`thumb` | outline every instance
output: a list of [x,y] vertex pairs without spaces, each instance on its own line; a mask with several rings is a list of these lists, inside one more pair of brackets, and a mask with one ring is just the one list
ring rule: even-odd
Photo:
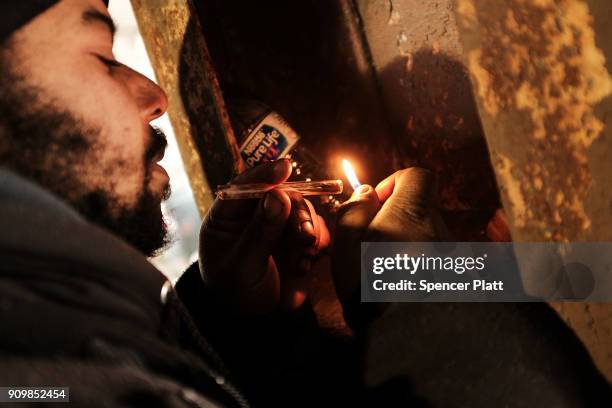
[[431,241],[437,238],[436,228],[437,222],[432,222],[432,215],[435,204],[435,199],[437,191],[437,183],[435,174],[425,169],[413,167],[396,172],[387,183],[385,189],[390,191],[388,197],[371,223],[372,240],[378,240],[377,237],[381,237],[385,240],[404,241]]
[[360,241],[365,230],[380,209],[381,205],[375,190],[370,185],[363,185],[353,192],[353,194],[349,200],[342,204],[337,213],[337,223],[336,236],[339,241]]
[[334,240],[332,255],[332,271],[335,288],[339,299],[343,302],[351,297],[359,286],[360,278],[360,244],[370,223],[379,210],[381,205],[375,190],[371,186],[363,185],[354,192],[351,198],[338,209],[337,217],[336,234]]

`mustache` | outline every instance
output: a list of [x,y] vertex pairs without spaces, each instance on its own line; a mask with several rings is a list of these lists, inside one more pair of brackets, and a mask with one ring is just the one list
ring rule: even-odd
[[156,127],[150,126],[150,134],[149,145],[145,154],[145,159],[147,164],[152,162],[156,157],[161,157],[163,154],[168,144],[167,137],[164,132],[160,129]]

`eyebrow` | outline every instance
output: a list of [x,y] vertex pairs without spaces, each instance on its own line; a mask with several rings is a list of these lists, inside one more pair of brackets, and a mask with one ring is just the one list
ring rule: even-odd
[[116,26],[113,20],[107,15],[95,9],[91,8],[82,14],[82,20],[84,24],[102,23],[107,27],[113,36],[114,36],[117,30]]

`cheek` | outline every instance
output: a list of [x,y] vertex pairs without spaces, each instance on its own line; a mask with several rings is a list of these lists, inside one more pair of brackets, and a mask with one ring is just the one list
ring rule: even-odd
[[[101,139],[98,144],[103,147],[107,154],[106,160],[117,160],[130,163],[135,176],[143,174],[142,161],[147,147],[148,137],[148,129],[141,117],[136,102],[122,82],[111,77],[109,73],[89,70],[88,79],[84,85],[66,93],[67,103],[71,105],[69,109],[83,119],[88,126],[101,130]],[[141,171],[136,171],[137,167]]]
[[130,191],[141,188],[145,175],[144,159],[148,140],[148,130],[141,119],[133,101],[128,92],[119,84],[109,77],[102,78],[80,98],[83,103],[80,109],[80,114],[88,124],[101,130],[99,144],[102,156],[101,160],[105,165],[104,176],[109,176],[107,172],[112,171],[117,193],[129,195]]
[[135,139],[133,129],[109,126],[101,133],[102,143],[95,153],[96,163],[92,163],[88,170],[91,184],[99,186],[124,206],[130,208],[134,208],[143,192],[147,173],[144,163],[144,149],[141,144],[129,143],[130,139]]
[[105,190],[112,190],[112,194],[127,206],[134,204],[142,190],[146,172],[144,161],[148,140],[148,128],[141,118],[135,102],[123,84],[104,72],[93,72],[89,71],[88,79],[78,88],[73,86],[63,94],[68,109],[82,119],[90,127],[100,130],[96,154],[97,160],[87,172],[93,179],[92,184],[103,185]]
[[79,89],[80,92],[73,96],[74,100],[78,106],[78,113],[89,125],[101,129],[103,135],[107,138],[104,142],[121,151],[128,152],[141,156],[144,152],[146,139],[146,130],[135,102],[125,87],[119,82],[108,76],[102,76],[98,79],[92,79],[89,87]]
[[83,121],[86,126],[92,129],[100,130],[103,140],[99,140],[99,145],[106,145],[107,150],[113,150],[125,159],[134,160],[144,157],[145,152],[148,141],[148,126],[141,118],[137,103],[121,80],[111,77],[109,73],[94,64],[75,64],[70,68],[63,70],[60,75],[47,76],[40,79],[39,86],[44,89],[49,100],[60,109],[69,111],[74,116]]

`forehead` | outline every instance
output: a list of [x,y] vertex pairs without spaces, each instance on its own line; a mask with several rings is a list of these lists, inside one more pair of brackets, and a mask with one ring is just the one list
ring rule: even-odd
[[66,42],[68,37],[71,37],[70,43],[78,43],[80,38],[83,34],[81,29],[94,27],[96,32],[96,30],[110,32],[114,32],[114,25],[103,0],[60,0],[52,7],[46,11],[35,20],[31,22],[30,26],[38,26],[35,32],[38,36],[47,37],[45,40]]
[[[108,9],[105,1],[101,0],[60,0],[52,7],[45,12],[44,15],[56,19],[69,19],[72,24],[74,20],[81,17],[84,12],[91,10],[104,15],[109,16]],[[130,0],[122,0],[126,2]]]
[[[61,0],[15,32],[13,38],[14,64],[16,68],[33,75],[39,71],[47,71],[58,72],[60,66],[77,65],[82,63],[81,59],[83,52],[102,51],[106,52],[112,45],[112,32],[108,26],[98,20],[88,22],[84,15],[89,11],[93,11],[102,16],[110,18],[106,7],[102,0]],[[47,76],[48,72],[40,72],[40,77]],[[50,67],[59,67],[54,70]]]
[[[57,6],[69,12],[78,13],[88,9],[92,9],[104,14],[108,15],[108,1],[100,0],[60,0]],[[130,1],[128,0],[122,0],[125,1]]]
[[88,7],[102,13],[108,14],[107,9],[108,1],[102,0],[28,0],[16,1],[0,0],[0,41],[3,41],[32,25],[36,25],[35,21],[44,20],[50,20],[59,16],[69,19],[69,14],[74,14]]

